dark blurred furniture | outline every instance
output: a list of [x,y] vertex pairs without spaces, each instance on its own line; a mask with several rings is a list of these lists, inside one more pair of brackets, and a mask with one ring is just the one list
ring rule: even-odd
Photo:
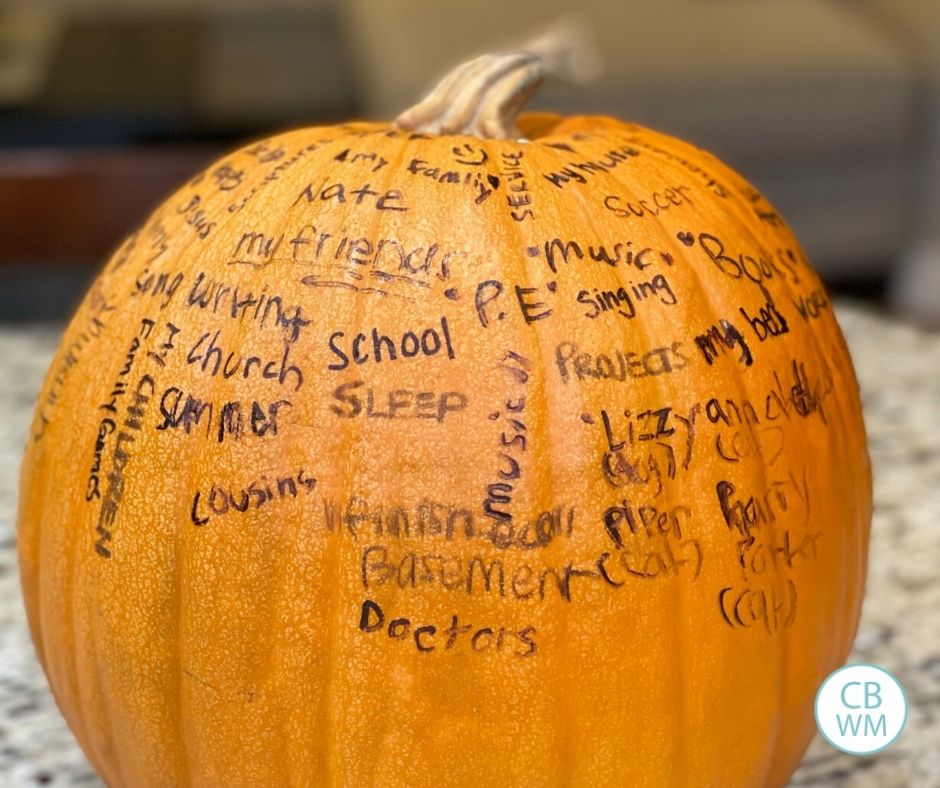
[[8,150],[0,152],[0,252],[5,260],[98,260],[121,240],[126,233],[156,207],[155,201],[166,196],[217,155],[217,148],[203,149],[190,147],[151,149],[102,149]]
[[[740,171],[767,195],[795,230],[815,264],[828,277],[853,277],[882,270],[904,245],[910,223],[918,131],[916,70],[901,45],[856,4],[831,0],[744,1],[740,0],[660,0],[655,3],[612,3],[605,0],[581,0],[576,8],[591,24],[605,67],[600,79],[584,88],[556,86],[542,91],[534,104],[567,112],[608,113],[678,135],[708,149]],[[504,3],[499,0],[481,0],[461,14],[435,0],[350,0],[341,4],[354,50],[362,54],[355,61],[366,112],[388,117],[426,90],[430,75],[442,73],[459,53],[480,51],[523,38],[536,20],[551,20],[571,11],[571,3],[561,0]]]
[[209,162],[248,137],[264,135],[280,127],[349,117],[353,92],[339,64],[343,54],[331,5],[317,0],[271,0],[265,4],[206,0],[66,3],[52,9],[25,1],[0,9],[0,209],[0,262],[28,273],[31,265],[98,262],[164,198]]
[[900,255],[898,275],[894,279],[891,296],[894,303],[908,314],[920,316],[923,321],[940,329],[940,5],[934,0],[862,0],[862,4],[875,24],[896,42],[914,68],[917,94],[916,110],[917,118],[914,144],[917,169],[914,191],[915,197],[912,213],[912,231]]
[[[21,259],[32,243],[36,254],[100,258],[167,190],[199,165],[184,148],[197,139],[220,148],[291,125],[329,122],[355,115],[390,118],[421,95],[437,76],[464,56],[518,43],[535,27],[572,10],[570,0],[481,0],[465,7],[428,0],[119,0],[66,4],[58,12],[21,0],[17,11],[0,10],[0,52],[7,67],[0,75],[0,143],[16,147],[0,165],[0,257]],[[894,292],[907,307],[940,290],[940,84],[940,14],[936,0],[661,0],[653,4],[580,0],[576,12],[591,23],[605,70],[599,80],[586,87],[549,86],[533,104],[563,112],[609,113],[676,134],[715,152],[760,188],[793,227],[819,271],[831,281],[902,273]],[[56,152],[67,182],[54,202],[39,194],[53,182],[42,160],[50,148],[95,142],[116,149],[155,143],[180,150],[155,167],[153,153],[68,159]],[[15,67],[30,40],[34,68]],[[61,230],[46,237],[31,229],[54,220]],[[79,204],[72,205],[69,195],[91,195]],[[25,152],[43,146],[41,156]]]

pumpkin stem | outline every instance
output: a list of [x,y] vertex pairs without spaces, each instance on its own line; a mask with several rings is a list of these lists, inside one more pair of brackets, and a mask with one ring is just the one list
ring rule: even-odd
[[564,18],[511,53],[485,54],[459,65],[444,77],[422,101],[399,115],[395,122],[397,129],[436,134],[463,134],[486,138],[519,138],[516,118],[522,107],[545,79],[550,76],[581,82],[590,78],[598,69],[598,61],[590,47],[587,26],[578,19]]

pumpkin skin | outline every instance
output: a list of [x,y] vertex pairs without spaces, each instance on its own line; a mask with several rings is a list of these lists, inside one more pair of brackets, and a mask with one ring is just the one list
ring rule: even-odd
[[752,786],[785,784],[814,734],[813,697],[823,678],[845,660],[856,632],[866,573],[872,485],[857,387],[848,353],[823,290],[790,231],[764,199],[716,158],[666,135],[607,118],[523,115],[519,125],[528,141],[414,134],[367,122],[289,132],[233,153],[178,190],[109,260],[70,324],[39,397],[21,475],[18,539],[24,598],[36,650],[60,708],[96,771],[111,785],[509,785]]

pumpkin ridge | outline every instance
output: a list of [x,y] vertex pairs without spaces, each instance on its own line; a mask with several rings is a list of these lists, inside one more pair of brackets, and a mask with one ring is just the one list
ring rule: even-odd
[[[687,721],[690,717],[688,706],[691,701],[690,680],[684,667],[680,667],[677,673],[680,683],[678,710],[678,723],[675,727],[671,752],[679,765],[678,770],[679,774],[691,775],[695,771],[690,756],[690,749],[684,732],[688,729]],[[689,626],[689,598],[690,589],[687,584],[680,583],[671,592],[671,596],[678,606],[677,614],[672,617],[673,629],[677,634],[674,638],[678,651],[678,664],[682,666],[691,664],[689,657],[690,653],[687,640],[691,630]],[[609,176],[632,197],[640,198],[635,186],[636,176],[627,171],[614,170]],[[673,402],[673,393],[669,388],[670,381],[658,376],[653,381],[658,396],[653,399],[660,402]],[[643,337],[643,347],[654,347],[656,343],[649,329],[646,319],[638,316],[631,323]],[[625,269],[615,269],[615,276],[623,287],[629,286]],[[657,170],[656,178],[665,184],[661,169]],[[672,497],[665,489],[662,494]],[[680,257],[680,262],[687,262]],[[590,214],[593,221],[595,215]]]
[[[734,207],[739,230],[748,236],[758,249],[771,256],[763,238],[757,236],[754,224],[748,221],[749,210],[740,193],[737,182],[729,194],[729,199]],[[797,322],[795,316],[791,321],[800,328],[801,337],[813,347],[815,366],[827,364],[828,356],[823,351],[818,333]],[[833,448],[844,454],[849,447],[842,438],[846,435],[851,435],[858,425],[849,428],[845,412],[840,408],[836,408],[829,414],[842,422],[833,439],[837,442]],[[840,553],[844,555],[852,551],[852,543],[859,536],[843,529]],[[779,278],[778,286],[791,301],[795,294],[795,286],[787,276]],[[732,183],[741,179],[734,172],[712,155],[708,154],[718,171],[724,171]],[[817,287],[823,286],[818,277],[809,267],[799,273],[809,280],[808,284]],[[787,637],[781,637],[782,665],[789,665],[789,645]],[[780,685],[779,698],[785,697],[788,671],[782,670],[778,673]],[[770,785],[769,778],[780,769],[780,763],[774,760],[768,763],[765,779]],[[784,232],[794,246],[799,246],[788,227],[784,224]],[[835,324],[834,318],[831,313],[822,317],[827,323]],[[848,646],[843,645],[839,650],[842,660],[847,654]],[[850,644],[855,634],[847,638],[839,637],[839,641]],[[767,486],[766,468],[761,464],[760,468],[764,476],[764,486]],[[857,575],[863,584],[865,573],[863,567]],[[841,363],[835,371],[844,378]],[[770,522],[767,527],[772,531],[776,529],[776,523]],[[780,737],[779,724],[775,732],[775,739]],[[803,752],[809,745],[811,737],[808,737]],[[865,554],[865,550],[857,550],[860,557]],[[851,380],[843,380],[843,385],[851,384]],[[846,354],[848,365],[851,370],[851,361]],[[786,766],[788,772],[792,767]]]
[[[758,238],[751,225],[745,220],[748,208],[744,203],[738,188],[733,188],[728,198],[737,210],[738,226],[762,252],[767,250],[762,238]],[[787,669],[791,663],[789,658],[790,652],[789,636],[779,637],[779,661],[782,668],[777,673],[779,685],[777,696],[779,705],[783,705],[788,694]],[[775,758],[769,758],[762,776],[762,782],[766,785],[772,785],[771,777],[779,767]],[[781,277],[779,287],[784,290],[787,296],[793,298],[793,289],[788,277]],[[769,480],[766,467],[762,464],[758,464],[761,472],[763,489],[769,489]],[[781,733],[779,721],[773,732],[774,746],[771,751],[776,752]],[[815,332],[809,331],[818,359],[824,359],[815,337]],[[776,544],[778,529],[776,522],[771,521],[768,529],[771,533],[771,538]],[[715,163],[721,171],[727,169],[716,159]],[[804,750],[810,746],[810,739],[807,739]],[[728,173],[735,180],[734,173]]]
[[[719,280],[713,280],[706,276],[697,264],[691,259],[691,255],[683,253],[678,260],[687,266],[696,287],[690,289],[705,301],[705,309],[692,310],[696,313],[704,314],[703,326],[721,319],[723,310],[716,305],[723,299],[716,297],[715,290],[726,283]],[[743,401],[747,399],[748,391],[744,384],[744,370],[740,370],[738,363],[726,358],[716,359],[717,364],[733,365],[730,370],[721,375],[721,381],[724,385],[733,384],[736,393]],[[709,507],[700,528],[704,526],[709,535],[716,530],[720,532],[720,524],[713,515],[712,507]],[[756,463],[756,471],[759,475],[759,489],[769,490],[766,470],[762,463]],[[770,768],[769,758],[763,771],[764,781]],[[678,169],[674,161],[668,161],[665,166]],[[788,635],[783,632],[778,639],[785,641]],[[722,291],[721,296],[726,297],[731,294]],[[684,639],[680,638],[679,642],[684,644]],[[714,384],[710,390],[715,391]],[[740,300],[735,297],[734,302]],[[716,378],[719,373],[716,369]]]
[[[354,451],[365,444],[364,435],[365,424],[349,418],[340,424],[344,444],[351,448],[345,453],[339,486],[341,500],[350,500],[353,495],[358,495],[358,486],[351,460]],[[342,739],[348,734],[347,726],[342,713],[345,703],[337,703],[335,688],[343,686],[343,682],[331,680],[326,690],[327,698],[324,706],[326,741],[335,741],[336,730]],[[350,775],[348,764],[344,770],[343,753],[331,748],[326,755],[327,773],[324,777],[324,784],[340,786],[344,784],[343,775]],[[324,617],[332,623],[341,632],[348,626],[341,604],[343,595],[338,584],[330,596],[329,608]],[[352,318],[350,324],[356,326],[369,325],[364,316],[373,302],[367,299],[376,298],[357,291],[353,293]],[[338,654],[335,641],[329,640],[326,674],[332,677],[338,673],[338,657],[342,659],[343,654]],[[343,554],[343,544],[339,539],[327,547],[334,558]],[[376,715],[378,724],[387,729],[388,715]],[[378,217],[373,217],[369,228],[371,236],[378,222]],[[373,739],[366,748],[374,762]],[[340,563],[331,564],[334,576],[341,576],[341,572],[335,569]],[[344,527],[341,521],[337,528]],[[401,158],[405,158],[403,148]]]
[[[184,627],[184,600],[187,600],[189,586],[184,583],[184,569],[185,561],[184,544],[186,540],[185,525],[180,525],[174,535],[175,546],[172,567],[175,580],[176,593],[171,601],[176,620],[176,679],[173,683],[175,687],[173,698],[178,709],[176,729],[178,744],[176,750],[180,763],[180,773],[186,786],[192,785],[192,767],[188,749],[191,738],[188,734],[189,722],[192,718],[191,713],[187,713],[187,705],[184,699],[186,692],[184,685],[188,677],[187,666],[188,660],[184,652],[184,646],[188,641]],[[186,471],[183,475],[187,482],[184,489],[194,489],[194,460],[191,456],[187,462]]]
[[[678,651],[677,657],[680,667],[677,673],[680,682],[678,710],[678,724],[674,726],[674,733],[671,753],[678,762],[678,773],[692,776],[695,769],[690,757],[690,750],[685,733],[690,716],[688,706],[692,699],[690,688],[691,682],[684,666],[691,664],[689,656],[688,636],[691,632],[689,612],[690,607],[688,597],[691,590],[687,584],[679,583],[677,588],[671,589],[671,595],[678,607],[676,614],[672,617],[673,629],[676,634],[673,639]],[[653,381],[658,396],[653,400],[661,402],[673,401],[672,392],[669,388],[669,382],[662,377],[656,377]],[[656,344],[645,319],[639,317],[630,323],[636,326],[643,339],[642,347],[652,347]],[[626,172],[613,171],[612,180],[620,182],[621,189],[626,187],[631,196],[637,195],[634,183],[636,176],[632,177]],[[615,270],[617,278],[623,287],[630,286],[624,269]],[[671,498],[670,493],[664,490],[663,494]],[[657,171],[657,177],[662,178],[661,174]],[[591,214],[592,221],[595,215]]]
[[[546,352],[546,343],[552,343],[554,338],[533,324],[526,332],[526,356],[532,355],[528,348],[535,349],[534,369],[543,371],[543,375],[531,376],[527,385],[540,387],[534,398],[527,393],[526,402],[534,401],[542,412],[537,421],[548,423],[549,428],[544,431],[545,444],[541,451],[545,458],[537,467],[547,470],[550,477],[546,486],[546,500],[538,502],[536,509],[551,507],[556,490],[562,488],[558,482],[557,461],[559,450],[555,431],[551,428],[552,412],[558,413],[557,405],[553,407],[553,393],[548,385],[548,372],[551,368],[551,348]],[[570,698],[572,666],[562,661],[561,667],[562,675],[548,685],[554,707],[558,710],[558,730],[552,733],[555,741],[569,741],[576,721]],[[515,257],[519,281],[529,287],[538,286],[534,273],[526,263],[522,251],[529,244],[523,233],[523,228],[516,224],[511,227],[515,232],[516,244],[509,247],[516,250]],[[555,778],[560,785],[576,785],[575,758],[565,757],[557,743],[553,743],[552,751]],[[567,642],[571,627],[571,618],[575,613],[569,604],[555,623],[559,643]],[[548,560],[542,559],[543,565],[547,564]]]
[[[787,659],[789,638],[788,633],[783,633],[777,640],[778,663],[784,667],[776,672],[779,684],[777,694],[778,704],[783,705],[786,695],[786,666],[790,664]],[[764,244],[756,236],[747,222],[742,219],[740,209],[736,215],[736,229],[744,231],[760,249],[764,251]],[[766,466],[762,463],[756,463],[755,467],[759,475],[759,486],[761,490],[769,491],[771,487]],[[769,778],[773,770],[774,762],[772,757],[767,757],[764,767],[759,773],[761,784],[770,786]],[[738,393],[743,397],[747,394],[743,385],[743,373],[734,368],[730,376],[736,380]],[[777,543],[778,527],[776,521],[772,520],[766,524],[772,543]],[[768,750],[775,753],[780,732],[779,722],[771,726],[770,734],[775,745]],[[743,208],[736,190],[732,190],[728,198],[738,209]],[[702,290],[710,295],[710,291],[702,285],[702,277],[696,268],[696,274],[699,278],[699,285]],[[717,320],[719,313],[713,312]],[[805,745],[809,747],[809,740]],[[787,284],[785,279],[780,280]],[[711,307],[713,302],[709,301]]]

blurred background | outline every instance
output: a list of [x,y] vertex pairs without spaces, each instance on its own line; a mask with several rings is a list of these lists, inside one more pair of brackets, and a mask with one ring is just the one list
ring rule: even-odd
[[[474,53],[510,45],[574,6],[559,0],[481,0],[460,5],[426,0],[69,0],[13,0],[0,10],[0,321],[64,320],[107,253],[177,184],[232,146],[288,127],[364,117],[389,118],[418,98],[449,66]],[[817,268],[835,292],[865,297],[906,319],[940,329],[940,3],[936,0],[659,0],[652,2],[578,0],[577,10],[591,22],[604,72],[588,86],[548,86],[532,104],[565,112],[608,113],[679,135],[712,151],[752,180],[791,224]]]

